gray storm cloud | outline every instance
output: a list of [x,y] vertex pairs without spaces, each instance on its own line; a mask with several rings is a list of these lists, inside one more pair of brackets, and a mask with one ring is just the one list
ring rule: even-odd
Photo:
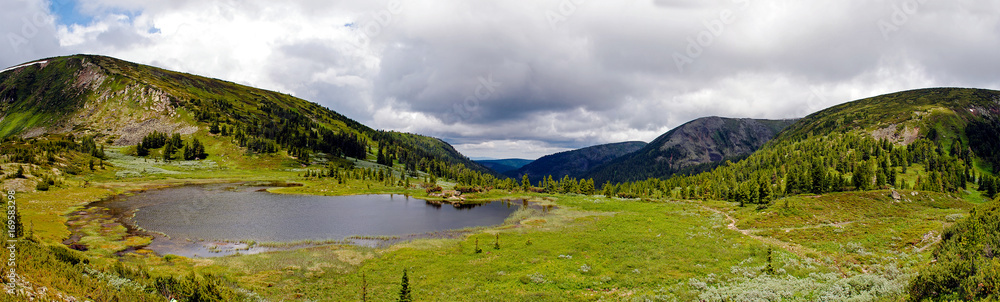
[[[1000,1],[885,0],[881,1],[766,1],[740,0],[688,1],[647,0],[617,1],[571,0],[515,1],[288,1],[189,1],[158,3],[117,0],[81,0],[80,5],[94,16],[94,23],[76,28],[58,24],[41,1],[4,1],[2,32],[8,37],[21,31],[22,18],[40,14],[37,33],[17,48],[0,47],[0,65],[8,66],[45,56],[78,53],[98,53],[290,93],[324,105],[372,126],[442,137],[470,156],[535,157],[551,152],[603,143],[652,139],[675,126],[695,118],[711,115],[764,118],[798,117],[829,106],[859,98],[908,89],[936,86],[1000,88],[1000,59],[995,54],[1000,47]],[[114,11],[136,12],[126,20],[113,18]]]

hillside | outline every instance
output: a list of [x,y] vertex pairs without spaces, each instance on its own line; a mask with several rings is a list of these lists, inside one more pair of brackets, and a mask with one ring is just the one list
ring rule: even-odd
[[645,142],[625,142],[600,145],[548,155],[541,158],[516,170],[507,172],[503,174],[520,180],[526,174],[534,184],[540,181],[547,175],[557,179],[567,176],[574,178],[582,177],[588,170],[614,159],[636,151],[647,145]]
[[474,161],[498,173],[502,174],[506,172],[518,169],[534,161],[533,160],[523,159],[499,159],[495,160],[476,160]]
[[703,173],[664,180],[651,179],[613,185],[603,190],[607,194],[638,197],[661,194],[674,197],[720,199],[746,204],[765,204],[798,194],[820,194],[881,189],[909,189],[956,194],[968,200],[979,202],[994,198],[1000,193],[1000,182],[990,168],[996,169],[998,156],[997,139],[1000,135],[1000,125],[997,121],[998,92],[979,89],[940,88],[907,91],[850,102],[815,113],[791,126],[774,139],[743,160],[728,161]]
[[712,163],[717,163],[727,159],[746,156],[754,152],[786,127],[797,120],[780,120],[740,119],[716,117],[706,117],[694,120],[677,127],[659,137],[638,151],[611,161],[587,173],[585,177],[594,178],[596,182],[603,183],[607,181],[616,182],[638,180],[654,177],[662,178],[695,166]]
[[894,143],[909,144],[920,138],[927,138],[949,149],[957,140],[961,145],[971,147],[976,156],[992,164],[994,173],[1000,168],[1000,142],[996,135],[1000,130],[1000,91],[980,89],[952,88],[930,88],[898,92],[854,101],[835,106],[809,115],[789,127],[771,142],[776,144],[799,140],[807,137],[852,131],[866,132],[879,139],[887,139]]
[[221,134],[250,153],[270,153],[280,149],[295,157],[317,153],[363,158],[383,149],[411,169],[428,167],[433,159],[449,165],[460,164],[484,173],[490,170],[471,161],[442,140],[413,134],[377,131],[320,105],[288,95],[209,78],[142,65],[102,56],[77,55],[45,59],[21,65],[0,73],[0,138],[14,136],[35,137],[50,133],[68,133],[97,136],[98,141],[120,146],[136,144],[146,135],[155,131],[188,135],[222,128]]

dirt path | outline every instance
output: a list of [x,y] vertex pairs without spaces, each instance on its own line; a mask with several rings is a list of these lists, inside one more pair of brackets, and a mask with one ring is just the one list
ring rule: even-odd
[[[728,214],[719,210],[703,205],[698,205],[702,208],[715,213],[723,215],[728,221],[727,228],[731,230],[736,231],[748,237],[768,245],[775,246],[794,254],[804,258],[815,258],[806,255],[813,254],[814,256],[823,255],[824,253],[818,251],[795,243],[783,241],[773,238],[756,235],[753,233],[760,230],[746,229],[741,229],[737,227],[735,219]],[[841,274],[845,274],[843,270],[840,266],[839,261],[835,260],[836,262],[830,267],[837,269]],[[833,225],[845,225],[852,222],[843,222]]]
[[932,240],[928,243],[922,247],[918,248],[914,245],[914,249],[915,247],[918,254],[929,248],[940,242],[942,239],[941,235],[935,233],[933,231],[924,236],[931,236]]

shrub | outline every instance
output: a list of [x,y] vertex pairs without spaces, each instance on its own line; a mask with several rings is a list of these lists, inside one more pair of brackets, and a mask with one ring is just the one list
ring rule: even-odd
[[909,289],[911,301],[936,300],[994,300],[1000,297],[1000,259],[997,251],[1000,246],[1000,199],[974,208],[967,218],[956,223],[943,233],[941,244],[933,251],[934,262],[922,270],[910,284]]
[[456,186],[455,189],[457,191],[464,194],[467,193],[478,193],[484,191],[484,189],[479,187],[465,186]]

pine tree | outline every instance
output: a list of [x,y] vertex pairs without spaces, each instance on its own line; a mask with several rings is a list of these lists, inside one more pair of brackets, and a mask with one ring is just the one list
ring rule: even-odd
[[409,287],[409,282],[407,273],[407,269],[404,269],[401,284],[401,289],[399,295],[399,299],[396,301],[403,302],[412,302],[411,291]]
[[773,191],[770,182],[762,181],[758,184],[760,185],[759,189],[759,193],[760,203],[766,203],[770,202],[773,198]]
[[826,189],[826,185],[827,181],[825,177],[826,175],[825,166],[823,166],[822,161],[818,158],[814,158],[811,171],[811,179],[812,181],[810,191],[815,194],[820,194],[825,193]]
[[181,148],[183,145],[183,141],[180,134],[179,133],[175,133],[171,135],[170,139],[167,144],[172,145],[175,150]]
[[185,145],[182,152],[183,156],[181,157],[185,160],[190,160],[194,159],[194,152],[193,147],[189,144],[185,144]]
[[142,142],[139,142],[136,146],[136,155],[140,157],[143,157],[148,155],[149,154],[149,150],[146,147]]
[[593,195],[595,190],[594,185],[593,179],[589,179],[581,181],[581,186],[580,193],[586,195]]
[[887,182],[887,177],[883,170],[880,169],[876,175],[876,188],[881,188],[885,186]]
[[163,150],[162,159],[165,161],[169,161],[173,159],[173,153],[175,152],[174,145],[170,143],[169,143],[167,144],[166,144]]
[[862,161],[855,169],[852,178],[853,183],[857,190],[862,191],[869,190],[871,186],[871,182],[873,175],[871,165],[868,161]]

